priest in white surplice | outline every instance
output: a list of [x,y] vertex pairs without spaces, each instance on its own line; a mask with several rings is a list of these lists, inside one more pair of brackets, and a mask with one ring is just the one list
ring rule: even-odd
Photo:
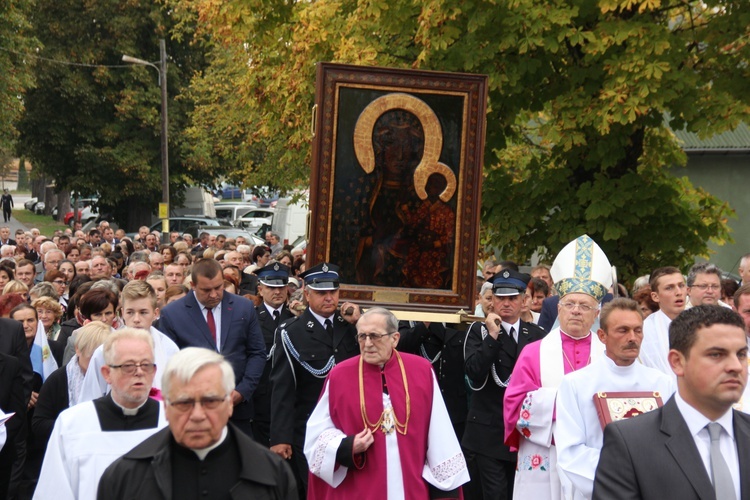
[[307,499],[414,500],[433,498],[431,493],[438,489],[440,498],[459,498],[461,485],[469,481],[466,463],[449,417],[430,363],[421,357],[395,351],[399,336],[397,318],[384,308],[372,308],[362,315],[357,324],[361,355],[342,362],[331,370],[320,399],[307,424],[304,451],[310,467]]
[[110,334],[104,345],[104,357],[106,364],[101,369],[107,382],[112,388],[108,395],[98,399],[81,403],[62,412],[56,422],[48,444],[34,499],[81,500],[95,499],[99,480],[105,469],[115,460],[145,439],[166,425],[159,403],[149,397],[155,371],[153,341],[148,331],[126,328]]
[[637,360],[643,335],[643,320],[637,302],[621,297],[603,306],[600,316],[600,328],[597,333],[599,339],[605,346],[605,356],[585,368],[566,375],[563,379],[558,392],[556,404],[557,412],[557,422],[554,437],[557,449],[558,469],[561,476],[568,480],[563,481],[563,498],[579,500],[592,498],[595,473],[603,441],[603,432],[593,398],[596,393],[629,392],[657,392],[665,403],[675,390],[674,378],[666,375],[657,370],[643,366]]
[[644,335],[639,359],[644,365],[658,370],[674,378],[674,374],[668,362],[669,342],[669,324],[685,309],[687,287],[682,273],[676,267],[668,266],[655,269],[651,274],[649,283],[651,288],[652,299],[659,304],[660,309],[646,318],[644,322]]
[[564,375],[583,368],[604,355],[604,346],[591,330],[599,311],[599,306],[612,282],[612,270],[606,255],[590,237],[583,235],[566,245],[556,258],[551,270],[555,288],[560,296],[558,307],[560,327],[554,329],[540,341],[527,345],[520,354],[513,371],[504,397],[505,444],[518,451],[517,468],[514,484],[513,499],[555,500],[561,498],[562,491],[557,469],[556,451],[552,438],[555,425],[555,401],[558,388]]

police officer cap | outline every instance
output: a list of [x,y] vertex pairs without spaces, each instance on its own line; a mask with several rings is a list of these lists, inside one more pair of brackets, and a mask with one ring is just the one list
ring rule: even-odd
[[493,294],[496,296],[514,296],[524,292],[531,278],[528,274],[518,272],[511,269],[504,269],[495,274],[492,279],[493,289]]
[[275,262],[264,267],[257,271],[257,275],[260,283],[269,287],[282,287],[287,285],[290,269],[288,266]]
[[326,291],[329,290],[335,290],[339,288],[339,266],[325,262],[310,268],[299,276],[304,279],[306,286],[314,290]]

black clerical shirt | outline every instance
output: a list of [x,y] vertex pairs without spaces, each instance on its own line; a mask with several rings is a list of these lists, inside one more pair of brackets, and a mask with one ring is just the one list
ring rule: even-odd
[[102,431],[127,431],[148,429],[157,427],[159,418],[159,402],[150,398],[138,409],[135,415],[125,415],[122,408],[115,403],[112,399],[111,392],[106,395],[93,401],[101,427]]

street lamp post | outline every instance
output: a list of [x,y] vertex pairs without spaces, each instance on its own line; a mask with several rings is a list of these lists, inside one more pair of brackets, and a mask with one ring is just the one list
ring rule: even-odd
[[137,58],[126,55],[122,55],[122,61],[129,63],[153,67],[158,72],[161,91],[161,151],[162,173],[162,202],[159,208],[159,216],[162,220],[162,231],[168,238],[169,230],[169,175],[168,152],[168,119],[167,96],[167,60],[165,40],[160,38],[160,59],[157,64]]

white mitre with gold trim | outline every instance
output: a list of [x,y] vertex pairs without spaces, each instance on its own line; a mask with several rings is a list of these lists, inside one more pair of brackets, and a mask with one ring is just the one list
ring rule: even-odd
[[554,282],[554,286],[559,296],[563,297],[570,293],[583,293],[591,296],[599,302],[603,299],[612,284],[612,268],[607,257],[600,247],[587,235],[582,235],[569,243],[559,252],[551,268],[550,272]]

